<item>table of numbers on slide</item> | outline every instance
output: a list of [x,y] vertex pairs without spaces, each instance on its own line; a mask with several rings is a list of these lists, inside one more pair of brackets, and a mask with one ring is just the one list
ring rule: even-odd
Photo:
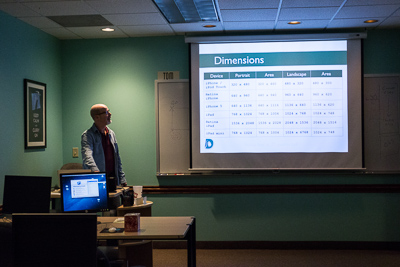
[[310,137],[320,136],[331,137],[343,135],[343,105],[347,104],[343,78],[343,70],[321,69],[313,70],[295,69],[293,70],[234,72],[205,72],[203,79],[203,89],[201,97],[203,108],[202,120],[205,138],[225,137],[280,136],[306,136]]

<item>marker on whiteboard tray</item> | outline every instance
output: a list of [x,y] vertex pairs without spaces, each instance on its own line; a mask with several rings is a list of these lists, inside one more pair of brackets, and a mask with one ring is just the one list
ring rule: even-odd
[[184,173],[175,173],[175,175],[184,175]]

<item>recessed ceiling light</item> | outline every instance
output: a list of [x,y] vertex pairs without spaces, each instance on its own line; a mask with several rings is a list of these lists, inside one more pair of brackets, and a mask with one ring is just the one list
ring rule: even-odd
[[291,21],[287,23],[293,25],[300,24],[302,23],[300,21]]
[[368,19],[370,20],[365,20],[364,23],[373,23],[378,22],[378,20],[372,19]]
[[115,31],[115,29],[107,27],[108,28],[102,28],[101,30],[105,32],[111,32]]
[[213,28],[217,26],[213,24],[206,24],[208,25],[203,25],[203,27],[208,28]]

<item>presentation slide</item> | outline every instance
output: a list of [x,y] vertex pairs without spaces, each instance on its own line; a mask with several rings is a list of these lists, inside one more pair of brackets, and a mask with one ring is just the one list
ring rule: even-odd
[[348,113],[347,40],[329,41],[272,42],[268,43],[233,43],[199,44],[199,79],[200,153],[311,153],[348,152]]

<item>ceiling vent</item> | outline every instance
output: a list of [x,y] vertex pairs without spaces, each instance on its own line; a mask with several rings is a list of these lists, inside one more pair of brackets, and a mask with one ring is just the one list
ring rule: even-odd
[[59,24],[64,27],[81,27],[102,26],[112,26],[114,25],[100,15],[73,15],[69,16],[48,16],[49,19]]

